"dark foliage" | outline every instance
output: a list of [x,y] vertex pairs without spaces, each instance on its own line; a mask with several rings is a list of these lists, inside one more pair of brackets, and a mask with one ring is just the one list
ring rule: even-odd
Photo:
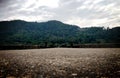
[[55,47],[68,46],[72,46],[76,44],[80,44],[99,43],[120,43],[120,27],[116,27],[111,29],[106,29],[103,27],[96,27],[84,28],[80,28],[77,26],[65,24],[59,21],[53,20],[52,21],[37,23],[39,22],[27,22],[19,20],[16,20],[12,21],[4,21],[0,22],[0,45],[38,45],[42,47]]

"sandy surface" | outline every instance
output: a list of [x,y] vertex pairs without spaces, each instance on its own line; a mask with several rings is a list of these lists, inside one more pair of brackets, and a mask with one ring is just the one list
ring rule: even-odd
[[73,48],[75,49],[69,48],[52,48],[50,49],[37,49],[19,50],[1,50],[0,53],[0,78],[40,78],[119,78],[120,76],[120,48],[98,48],[93,48],[95,49],[89,48]]

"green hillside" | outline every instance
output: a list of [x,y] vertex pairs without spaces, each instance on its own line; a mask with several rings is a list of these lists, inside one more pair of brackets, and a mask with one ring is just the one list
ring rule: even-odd
[[47,44],[51,46],[54,45],[58,46],[65,45],[78,44],[101,43],[120,43],[120,27],[116,27],[111,29],[106,29],[103,27],[99,27],[81,28],[80,27],[73,25],[65,24],[59,21],[53,20],[46,22],[40,22],[42,23],[34,22],[28,22],[20,20],[15,20],[13,21],[4,21],[0,22],[0,45],[43,45]]

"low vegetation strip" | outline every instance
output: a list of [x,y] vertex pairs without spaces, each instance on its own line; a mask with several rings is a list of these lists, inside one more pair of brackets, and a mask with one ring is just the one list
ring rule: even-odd
[[17,49],[38,49],[49,48],[53,48],[57,47],[62,48],[120,48],[120,44],[118,43],[108,43],[106,44],[72,44],[68,45],[64,44],[58,45],[0,45],[0,50],[5,50],[14,49],[12,50]]

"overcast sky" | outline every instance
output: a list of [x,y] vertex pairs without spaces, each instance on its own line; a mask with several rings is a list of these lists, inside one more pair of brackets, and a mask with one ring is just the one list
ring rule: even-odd
[[39,22],[51,20],[57,20],[61,21],[65,23],[77,25],[81,27],[96,26],[100,26],[111,27],[120,26],[120,0],[0,0],[0,21],[7,20],[12,20],[19,19],[27,21],[37,21]]

